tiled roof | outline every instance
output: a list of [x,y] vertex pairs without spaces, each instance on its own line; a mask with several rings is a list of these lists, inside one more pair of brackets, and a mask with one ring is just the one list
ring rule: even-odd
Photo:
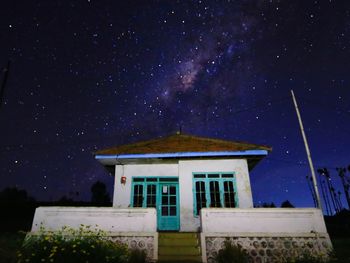
[[266,146],[253,144],[242,142],[229,141],[225,140],[209,138],[180,134],[176,134],[167,137],[151,140],[118,146],[97,151],[95,155],[108,155],[131,154],[165,153],[192,152],[215,152],[236,151],[259,150],[264,150],[271,151],[273,148]]

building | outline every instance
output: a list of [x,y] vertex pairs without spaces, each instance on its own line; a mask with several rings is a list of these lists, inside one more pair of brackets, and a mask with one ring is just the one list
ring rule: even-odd
[[[222,247],[225,240],[230,240],[234,243],[243,247],[255,262],[263,262],[268,259],[277,261],[284,257],[294,257],[307,251],[324,255],[332,248],[323,219],[322,210],[311,208],[304,209],[260,208],[253,208],[253,204],[249,173],[271,150],[270,147],[252,144],[199,137],[181,134],[176,134],[168,137],[110,148],[96,152],[95,158],[109,170],[115,177],[114,183],[113,208],[38,208],[35,215],[32,231],[36,231],[41,223],[53,231],[64,225],[75,226],[82,224],[98,225],[103,229],[109,231],[112,239],[127,243],[130,247],[146,249],[150,258],[173,259],[180,250],[173,251],[169,248],[164,248],[164,239],[175,237],[163,235],[163,231],[194,233],[198,237],[197,252],[203,262],[211,262]],[[189,248],[184,248],[184,251],[190,251],[187,258],[198,259],[198,255]]]

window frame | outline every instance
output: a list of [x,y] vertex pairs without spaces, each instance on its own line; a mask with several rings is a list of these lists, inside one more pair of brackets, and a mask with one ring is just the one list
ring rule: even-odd
[[[148,195],[147,187],[150,185],[155,185],[155,208],[157,208],[158,202],[159,187],[161,183],[172,183],[172,182],[176,183],[180,182],[178,177],[168,176],[159,177],[151,176],[133,176],[132,179],[131,187],[130,200],[130,207],[135,208],[153,208],[153,207],[154,206],[147,207],[147,193]],[[142,194],[143,199],[142,202],[142,206],[139,206],[135,207],[134,204],[134,190],[136,185],[142,185],[143,189]]]
[[[225,199],[224,182],[233,182],[234,200],[234,207],[228,207],[231,208],[239,208],[239,203],[237,190],[236,177],[236,172],[194,172],[192,180],[193,185],[192,189],[193,195],[193,211],[194,217],[199,217],[200,212],[197,208],[197,202],[196,193],[197,195],[196,186],[196,182],[204,182],[206,205],[204,208],[210,208],[211,201],[210,192],[210,182],[217,181],[219,186],[220,202],[220,207],[225,209]],[[232,175],[232,178],[227,176]]]

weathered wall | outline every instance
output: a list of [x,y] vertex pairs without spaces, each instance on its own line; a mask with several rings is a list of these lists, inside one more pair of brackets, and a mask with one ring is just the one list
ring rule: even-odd
[[32,231],[38,231],[41,225],[47,230],[56,231],[60,229],[64,226],[69,226],[73,228],[79,228],[80,224],[96,226],[105,231],[116,232],[156,232],[157,230],[156,212],[154,208],[117,209],[108,207],[40,207],[36,209],[32,226]]
[[[130,206],[131,196],[131,187],[132,177],[163,176],[174,176],[179,177],[179,189],[180,211],[180,231],[197,231],[200,225],[199,218],[194,216],[193,205],[193,173],[204,172],[234,172],[236,177],[238,199],[240,208],[249,208],[253,207],[252,196],[247,161],[244,159],[226,159],[222,160],[180,160],[176,163],[166,164],[139,164],[117,165],[115,175],[115,183],[113,201],[113,206],[117,208],[126,208]],[[126,184],[123,186],[120,182],[123,175],[127,178]]]
[[240,246],[246,251],[253,262],[278,262],[308,253],[312,255],[326,256],[332,248],[331,242],[327,232],[322,213],[319,209],[309,208],[299,209],[293,208],[289,209],[279,208],[227,209],[217,208],[212,209],[202,209],[201,214],[201,221],[202,231],[201,235],[202,253],[203,262],[214,262],[214,257],[224,245],[224,241],[229,240],[234,244]]
[[81,224],[106,231],[109,238],[114,241],[119,241],[128,245],[129,248],[137,248],[146,250],[149,258],[155,260],[158,258],[158,240],[157,225],[156,210],[153,208],[142,209],[144,208],[123,209],[92,207],[40,207],[36,209],[32,226],[32,235],[39,231],[41,226],[45,228],[45,231],[56,231],[60,230],[65,226],[77,229],[81,226]]

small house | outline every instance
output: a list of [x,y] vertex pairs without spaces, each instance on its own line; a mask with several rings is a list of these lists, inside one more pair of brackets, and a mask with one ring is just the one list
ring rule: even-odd
[[[178,261],[182,259],[209,262],[214,261],[215,256],[228,240],[241,247],[248,253],[253,262],[277,261],[284,257],[295,257],[308,251],[313,254],[325,255],[332,248],[321,210],[314,208],[253,208],[253,203],[249,172],[271,151],[271,147],[247,143],[199,137],[181,134],[177,134],[167,137],[108,148],[95,153],[95,158],[114,175],[113,208],[74,208],[64,207],[38,208],[35,214],[32,231],[36,231],[40,224],[54,231],[65,224],[74,227],[83,224],[97,225],[110,233],[111,239],[126,243],[129,247],[147,250],[150,259],[173,260]],[[190,242],[183,242],[184,238],[194,240]]]

